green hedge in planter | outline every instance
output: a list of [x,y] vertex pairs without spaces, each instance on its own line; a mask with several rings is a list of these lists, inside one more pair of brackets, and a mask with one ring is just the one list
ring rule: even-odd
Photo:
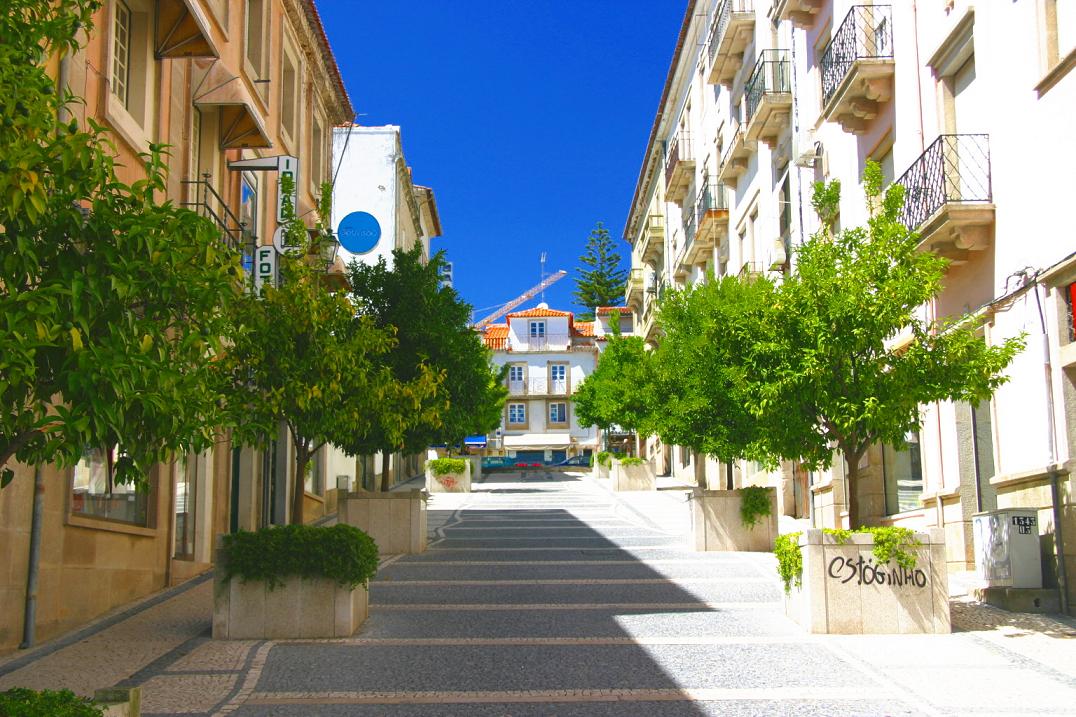
[[365,584],[376,574],[379,560],[379,552],[375,541],[363,531],[350,525],[339,524],[329,527],[301,525],[273,526],[253,532],[241,531],[223,537],[224,558],[221,563],[225,581],[237,576],[243,581],[265,581],[270,589],[282,586],[286,577],[325,578],[352,589]]
[[[870,533],[873,538],[872,554],[879,565],[886,565],[893,559],[900,567],[911,570],[915,568],[918,560],[913,550],[922,544],[915,539],[913,531],[904,527],[881,526],[868,527],[864,526],[854,530],[824,528],[823,532],[834,537],[837,543],[844,544],[850,540],[853,533]],[[802,584],[802,555],[799,543],[800,531],[777,536],[775,543],[775,555],[778,561],[777,571],[783,582],[786,593],[790,592],[793,583],[799,588]]]
[[469,461],[461,458],[454,458],[445,457],[429,460],[426,465],[434,476],[454,474],[461,474],[467,471],[469,466]]
[[762,518],[771,514],[771,504],[767,488],[759,486],[748,486],[738,490],[741,500],[741,520],[744,526],[749,528],[753,527],[760,522]]
[[611,466],[612,458],[612,453],[604,451],[592,455],[592,466],[596,464],[609,468]]
[[0,693],[0,717],[101,717],[103,713],[102,709],[86,698],[79,697],[69,690],[54,691],[50,690],[36,691],[24,688],[14,688]]
[[620,459],[620,465],[625,466],[631,466],[642,465],[645,461],[641,458],[628,456]]

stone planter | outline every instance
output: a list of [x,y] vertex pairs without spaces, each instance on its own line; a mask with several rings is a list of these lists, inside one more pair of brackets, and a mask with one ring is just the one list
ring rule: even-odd
[[771,509],[770,516],[760,516],[757,523],[750,527],[744,525],[741,516],[741,494],[736,490],[704,490],[695,488],[691,497],[694,542],[696,551],[743,551],[768,552],[773,550],[777,532],[776,490],[767,488]]
[[915,550],[917,564],[913,570],[903,569],[894,562],[879,567],[872,553],[873,537],[869,534],[853,534],[847,544],[841,544],[820,530],[810,530],[799,536],[803,562],[802,587],[793,586],[784,603],[786,615],[812,633],[849,634],[888,634],[947,633],[951,631],[944,537],[942,529],[932,528],[929,533],[917,533],[916,537],[922,545]]
[[104,717],[141,717],[141,687],[132,687],[130,688],[109,688],[96,690],[93,698],[97,706],[101,708]]
[[380,493],[349,493],[339,497],[338,522],[359,528],[368,534],[377,544],[381,554],[411,554],[425,552],[427,545],[427,496],[422,490]]
[[471,472],[471,480],[477,481],[481,481],[483,477],[482,460],[482,456],[466,456],[467,459],[470,464]]
[[328,579],[285,578],[283,585],[270,591],[264,581],[242,581],[238,576],[223,584],[219,570],[214,579],[214,608],[212,634],[213,639],[266,639],[341,638],[351,636],[366,619],[368,611],[368,592],[364,586],[351,590]]
[[600,463],[595,460],[594,464],[592,467],[592,477],[599,480],[608,480],[610,476],[610,467]]
[[426,489],[429,493],[470,492],[471,486],[470,461],[466,463],[467,468],[461,473],[451,473],[434,476],[429,466],[425,467]]
[[610,473],[612,478],[612,488],[616,491],[641,491],[656,490],[656,476],[652,465],[648,462],[632,465],[623,465],[620,461],[614,460]]

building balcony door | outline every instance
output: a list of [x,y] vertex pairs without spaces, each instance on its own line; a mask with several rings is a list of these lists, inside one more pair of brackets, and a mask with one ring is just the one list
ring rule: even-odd
[[552,364],[550,367],[550,392],[556,394],[567,394],[567,365],[563,364]]

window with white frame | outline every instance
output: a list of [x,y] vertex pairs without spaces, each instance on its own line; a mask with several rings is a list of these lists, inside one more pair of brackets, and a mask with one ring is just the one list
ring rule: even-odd
[[562,425],[567,423],[567,406],[565,402],[549,403],[549,423],[552,425]]
[[525,365],[519,364],[509,366],[509,381],[513,383],[523,382],[525,378],[526,369]]
[[546,321],[531,321],[529,324],[529,334],[531,338],[544,338],[546,335]]
[[508,403],[508,424],[526,424],[526,403]]
[[130,92],[131,36],[131,26],[132,20],[131,11],[127,4],[121,0],[115,6],[113,30],[113,53],[110,80],[112,92],[120,101],[125,108],[129,108]]

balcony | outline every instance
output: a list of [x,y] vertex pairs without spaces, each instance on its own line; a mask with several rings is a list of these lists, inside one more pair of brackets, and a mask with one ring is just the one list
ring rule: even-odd
[[652,214],[647,217],[640,239],[640,244],[637,252],[644,262],[651,264],[660,264],[664,253],[664,242],[665,232],[664,217],[659,214]]
[[692,150],[690,132],[679,131],[670,144],[666,160],[665,174],[666,186],[666,198],[678,204],[682,202],[694,175],[695,167],[695,162]]
[[637,313],[641,311],[643,301],[644,287],[644,271],[642,267],[633,267],[630,272],[626,288],[625,302],[627,306]]
[[544,376],[517,381],[508,381],[508,387],[509,395],[513,397],[522,396],[565,396],[571,394],[569,382],[565,379],[553,381]]
[[806,29],[813,27],[816,19],[826,0],[773,0],[769,13],[769,17],[776,22],[789,21],[797,28]]
[[819,62],[822,87],[822,119],[839,122],[844,131],[859,134],[865,132],[869,124],[877,115],[881,104],[888,101],[892,94],[894,70],[891,5],[853,6],[824,51]]
[[515,352],[527,351],[532,352],[541,352],[545,351],[560,352],[572,350],[572,337],[568,334],[550,334],[543,336],[528,336],[521,339],[511,341],[511,350]]
[[753,38],[755,18],[752,0],[722,0],[714,15],[707,43],[710,68],[708,79],[709,84],[719,84],[730,88],[743,63],[743,53]]
[[202,180],[183,180],[181,183],[189,187],[188,201],[180,203],[185,207],[212,221],[220,230],[223,243],[231,249],[242,253],[244,267],[248,272],[252,270],[253,255],[257,242],[256,237],[230,209],[218,192],[212,187],[210,174],[204,174]]
[[750,260],[743,263],[738,273],[740,278],[748,280],[753,280],[765,275],[767,269],[764,263],[758,261]]
[[696,220],[695,236],[689,239],[682,259],[691,265],[701,263],[707,259],[721,236],[727,235],[728,226],[728,208],[726,191],[723,185],[713,181],[706,180],[697,195],[694,204],[694,209]]
[[733,138],[722,158],[717,177],[719,182],[734,189],[739,178],[747,169],[751,155],[755,153],[757,146],[756,142],[748,140],[742,126],[737,126]]
[[791,86],[791,66],[789,50],[763,50],[745,87],[746,135],[748,140],[756,141],[761,139],[771,148],[776,145],[781,135],[790,125],[792,101]]
[[989,136],[981,134],[940,135],[896,182],[905,188],[905,200],[901,215],[901,222],[911,230],[920,232],[921,238],[920,248],[932,250],[956,263],[966,263],[969,251],[980,251],[988,248],[992,239],[995,209],[992,199]]

